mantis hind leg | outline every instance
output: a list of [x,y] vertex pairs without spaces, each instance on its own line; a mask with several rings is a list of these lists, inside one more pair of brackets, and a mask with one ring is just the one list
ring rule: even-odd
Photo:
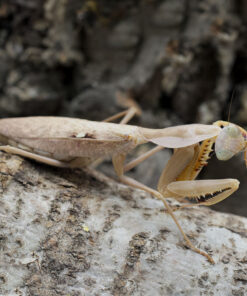
[[128,108],[127,110],[120,112],[102,121],[107,122],[113,121],[121,117],[123,117],[119,124],[125,124],[129,122],[135,115],[140,115],[141,113],[141,109],[137,103],[132,98],[125,94],[123,94],[119,92],[117,95],[117,99],[121,105]]
[[4,151],[8,153],[18,155],[43,163],[53,166],[64,168],[69,167],[69,165],[68,163],[57,160],[44,156],[36,154],[32,152],[26,151],[22,149],[16,147],[8,146],[10,145],[6,145],[4,146],[0,146],[0,150]]
[[[125,96],[121,95],[120,99],[123,105],[124,105],[129,108],[110,117],[109,117],[102,121],[105,122],[110,122],[122,117],[123,117],[119,124],[126,124],[136,115],[140,115],[141,113],[141,109],[138,105],[133,99],[128,97],[123,97]],[[103,162],[104,158],[101,157],[101,158],[91,162],[91,168],[95,168],[97,167]]]
[[121,124],[125,124],[129,122],[137,113],[137,111],[134,107],[130,107],[130,108],[126,110],[116,114],[112,116],[107,118],[108,119],[103,120],[103,122],[110,122],[115,120],[121,117],[123,117],[123,119],[118,123]]
[[149,193],[158,199],[162,201],[165,207],[177,226],[179,230],[183,236],[189,248],[201,255],[202,255],[207,258],[210,263],[214,264],[214,260],[206,253],[195,247],[188,237],[184,232],[173,212],[163,195],[157,191],[137,181],[136,180],[126,176],[124,176],[124,168],[123,163],[124,165],[125,155],[121,154],[116,156],[112,159],[114,167],[114,168],[121,182],[127,185],[129,185],[135,188],[137,188]]

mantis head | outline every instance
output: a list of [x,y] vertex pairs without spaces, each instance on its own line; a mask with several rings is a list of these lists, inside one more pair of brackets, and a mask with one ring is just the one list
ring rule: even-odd
[[[245,150],[245,154],[246,153],[247,143],[247,132],[242,128],[234,124],[229,123],[220,121],[222,122],[218,122],[214,123],[217,125],[219,124],[223,127],[217,138],[215,142],[215,152],[218,159],[224,161],[228,160],[241,151]],[[246,160],[246,154],[245,156],[245,162]]]

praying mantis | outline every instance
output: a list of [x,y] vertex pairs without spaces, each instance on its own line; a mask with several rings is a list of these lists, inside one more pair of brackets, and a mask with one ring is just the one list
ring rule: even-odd
[[[227,160],[240,151],[245,151],[245,160],[246,164],[247,132],[242,128],[229,122],[217,121],[213,125],[191,124],[159,129],[151,129],[125,124],[136,114],[136,108],[132,107],[126,111],[109,118],[104,122],[98,122],[72,118],[60,117],[29,117],[0,119],[0,142],[3,143],[0,150],[25,157],[53,166],[64,168],[80,168],[91,164],[98,160],[110,156],[116,173],[122,183],[144,190],[163,202],[166,209],[176,224],[190,249],[206,257],[210,263],[215,263],[210,255],[194,246],[180,225],[174,213],[176,209],[170,206],[165,198],[171,197],[181,202],[181,208],[199,205],[211,205],[217,203],[226,198],[238,189],[239,181],[235,179],[207,180],[195,180],[200,171],[207,163],[214,144],[217,157],[222,160]],[[174,152],[163,171],[158,182],[157,190],[150,188],[124,174],[149,157],[164,148],[173,148]],[[149,142],[158,145],[144,154],[124,165],[126,155],[137,146]],[[119,124],[108,122],[124,116]],[[188,200],[192,200],[192,203],[184,203]]]

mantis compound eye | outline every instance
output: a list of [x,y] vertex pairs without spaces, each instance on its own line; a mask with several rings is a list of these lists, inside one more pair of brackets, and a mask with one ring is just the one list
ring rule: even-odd
[[230,124],[229,125],[223,128],[217,138],[215,144],[215,149],[216,155],[219,160],[228,160],[236,154],[241,151],[245,148],[245,140],[240,130],[236,125]]

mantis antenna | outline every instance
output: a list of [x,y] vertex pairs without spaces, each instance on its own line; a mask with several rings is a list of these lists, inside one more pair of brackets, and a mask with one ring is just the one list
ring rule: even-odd
[[236,90],[236,87],[234,87],[231,97],[230,101],[230,105],[229,108],[227,121],[230,122],[230,115],[232,103]]

